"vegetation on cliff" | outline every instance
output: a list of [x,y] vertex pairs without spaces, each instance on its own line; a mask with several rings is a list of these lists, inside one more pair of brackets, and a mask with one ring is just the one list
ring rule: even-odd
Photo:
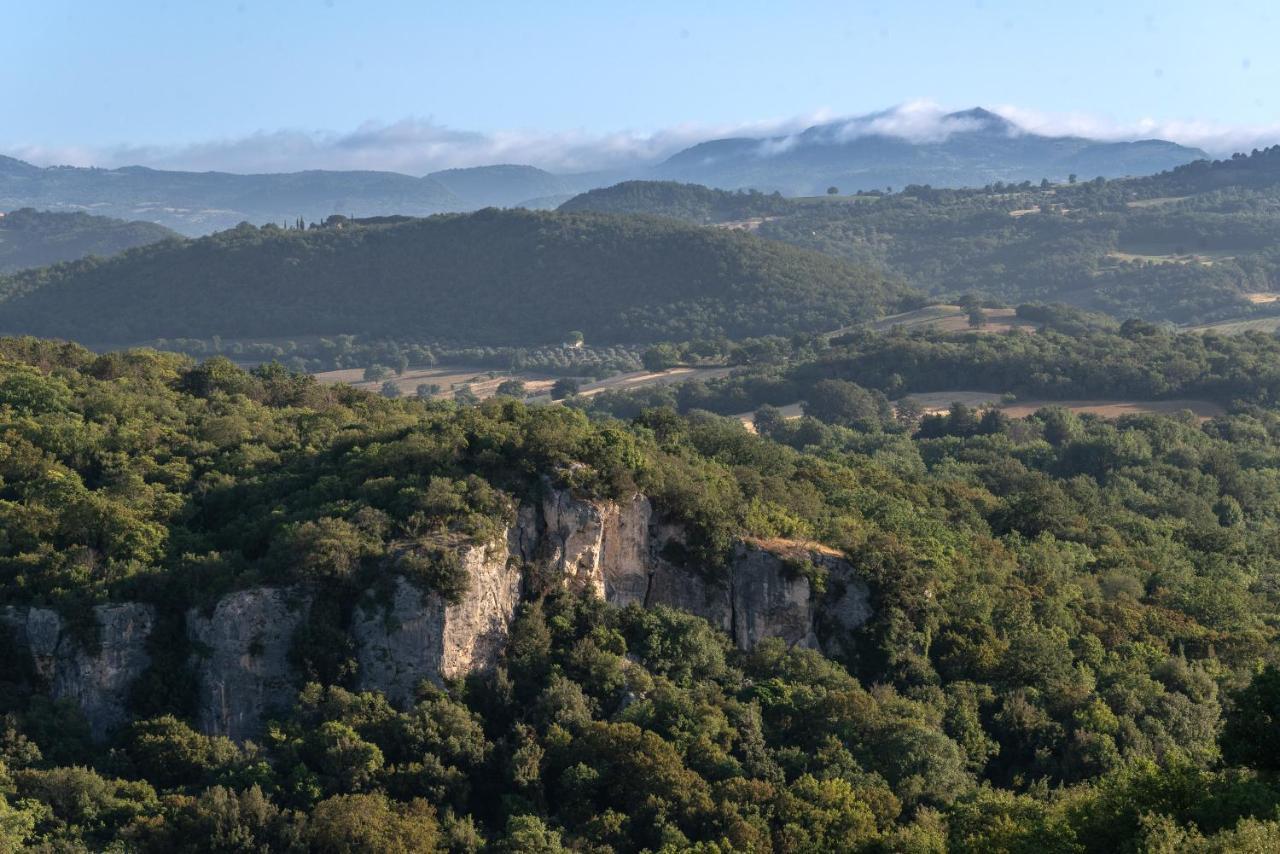
[[[739,535],[817,541],[842,552],[871,588],[874,614],[839,661],[769,641],[742,652],[700,618],[665,610],[617,609],[548,588],[525,604],[497,668],[441,690],[426,687],[408,710],[355,690],[343,649],[341,609],[309,628],[311,684],[257,745],[240,745],[193,731],[181,701],[182,655],[162,658],[135,698],[140,716],[105,745],[92,744],[74,706],[50,703],[18,654],[0,655],[0,838],[12,848],[149,850],[740,850],[993,851],[1235,850],[1275,836],[1280,784],[1266,721],[1278,703],[1274,670],[1280,531],[1273,498],[1280,480],[1280,417],[1255,406],[1206,422],[1146,415],[1108,422],[1049,408],[1025,420],[961,418],[918,434],[867,397],[824,385],[817,419],[773,423],[775,440],[717,416],[650,408],[627,421],[591,421],[566,406],[531,408],[501,397],[476,408],[383,399],[266,367],[247,373],[218,358],[202,363],[149,351],[96,355],[72,345],[11,338],[0,343],[0,576],[5,603],[47,602],[74,616],[90,601],[151,600],[165,619],[232,587],[287,580],[340,591],[396,571],[391,544],[489,537],[506,524],[514,503],[551,475],[588,494],[625,495],[638,487],[692,532],[689,571],[710,572]],[[418,582],[446,594],[462,580],[428,559]]]

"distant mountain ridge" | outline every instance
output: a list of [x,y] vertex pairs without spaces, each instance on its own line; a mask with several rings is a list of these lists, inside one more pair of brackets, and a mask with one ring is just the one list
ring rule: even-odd
[[318,170],[270,174],[165,171],[136,166],[108,169],[57,166],[44,168],[0,155],[0,210],[27,207],[151,220],[192,236],[249,223],[319,221],[332,214],[363,217],[397,214],[416,216],[499,207],[551,207],[573,195],[631,179],[681,181],[722,189],[752,189],[794,195],[820,194],[833,185],[846,192],[926,183],[937,187],[982,186],[997,181],[1062,180],[1074,172],[1082,178],[1149,175],[1208,157],[1203,151],[1166,141],[1104,142],[1077,137],[1051,137],[1026,132],[996,113],[978,108],[943,115],[921,134],[920,127],[904,124],[899,110],[816,125],[791,136],[713,139],[691,146],[654,165],[602,173],[556,174],[530,165],[504,164],[445,170],[418,177],[391,172]]
[[981,108],[942,115],[934,127],[935,134],[916,141],[893,132],[889,113],[813,126],[795,135],[761,138],[742,137],[707,141],[678,152],[652,170],[656,178],[696,183],[723,189],[777,190],[787,195],[817,195],[834,185],[844,192],[921,184],[943,187],[982,186],[997,181],[1012,182],[1066,179],[1071,173],[1087,178],[1155,174],[1208,156],[1204,151],[1161,140],[1105,142],[1078,137],[1050,137],[1027,132],[1005,118]]

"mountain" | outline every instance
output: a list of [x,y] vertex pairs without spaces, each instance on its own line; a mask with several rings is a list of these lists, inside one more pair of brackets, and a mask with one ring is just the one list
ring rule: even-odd
[[1165,141],[1101,142],[1078,137],[1051,137],[1026,132],[1008,120],[989,111],[979,108],[944,115],[916,142],[900,130],[899,114],[887,113],[813,126],[795,135],[766,138],[735,138],[706,141],[677,153],[653,169],[653,177],[728,189],[747,188],[778,190],[787,195],[817,195],[834,185],[846,192],[919,184],[947,187],[982,186],[997,181],[1012,182],[1066,179],[1069,175],[1114,177],[1152,174],[1208,156],[1202,151]]
[[898,110],[814,126],[798,134],[765,138],[746,137],[705,141],[679,152],[653,167],[559,175],[528,165],[506,164],[444,170],[422,177],[375,171],[314,171],[250,175],[164,171],[135,166],[109,170],[63,166],[43,168],[0,155],[0,209],[25,207],[84,211],[121,218],[152,220],[194,237],[248,222],[320,221],[333,214],[362,217],[396,214],[417,216],[500,207],[551,207],[556,200],[630,179],[670,180],[726,189],[750,188],[789,195],[815,195],[834,185],[845,192],[924,184],[941,187],[982,186],[995,182],[1064,180],[1073,172],[1083,178],[1154,174],[1207,156],[1202,151],[1159,140],[1101,142],[1077,137],[1051,137],[1029,133],[994,113],[979,108],[944,115],[922,134]]
[[92,255],[107,256],[132,248],[179,236],[175,232],[154,223],[139,221],[130,222],[80,213],[52,213],[25,208],[0,215],[0,273],[70,261]]
[[595,175],[557,175],[535,167],[523,165],[504,164],[497,165],[445,170],[432,173],[426,177],[436,181],[471,207],[527,207],[529,202],[551,197],[568,196],[599,186]]
[[0,208],[30,207],[62,211],[78,210],[128,219],[143,219],[159,223],[191,236],[234,226],[241,222],[294,222],[299,216],[315,222],[335,213],[362,216],[396,213],[418,216],[473,207],[431,178],[418,178],[391,172],[355,171],[308,171],[293,173],[239,175],[230,173],[165,171],[133,166],[110,170],[61,166],[41,168],[10,158],[0,158]]
[[593,344],[822,331],[879,313],[900,300],[905,290],[893,279],[818,253],[739,234],[655,218],[492,210],[471,214],[301,231],[243,226],[201,239],[158,244],[119,255],[26,272],[0,281],[0,331],[109,343],[179,337],[276,338],[352,333],[488,344],[558,343],[570,330],[581,330]]

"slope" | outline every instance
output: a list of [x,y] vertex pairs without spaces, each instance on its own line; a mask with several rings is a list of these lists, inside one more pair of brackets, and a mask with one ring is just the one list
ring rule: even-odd
[[0,215],[0,273],[70,261],[92,255],[107,256],[121,251],[178,236],[175,232],[154,223],[138,221],[131,222],[80,213],[54,213],[25,208]]
[[699,228],[656,218],[486,210],[472,215],[448,215],[391,224],[300,231],[244,226],[206,238],[144,247],[107,260],[95,259],[28,272],[0,281],[0,330],[107,343],[174,337],[282,337],[360,333],[498,344],[556,343],[570,330],[581,330],[592,343],[792,333],[823,330],[875,315],[899,301],[906,291],[895,280],[820,254],[744,235]]

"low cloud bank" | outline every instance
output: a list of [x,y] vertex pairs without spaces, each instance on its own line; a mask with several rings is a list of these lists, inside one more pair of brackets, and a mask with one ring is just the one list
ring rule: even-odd
[[[679,150],[702,141],[730,136],[765,138],[760,154],[772,156],[797,144],[804,129],[821,124],[829,140],[840,141],[868,135],[887,135],[919,142],[938,142],[957,132],[976,129],[982,120],[960,116],[930,100],[917,100],[871,115],[839,119],[824,111],[784,119],[721,126],[685,124],[650,132],[628,131],[600,134],[581,131],[548,132],[516,130],[482,132],[454,129],[429,119],[411,118],[391,123],[369,122],[349,132],[290,130],[264,131],[241,137],[174,146],[128,145],[100,147],[20,145],[0,146],[1,152],[38,165],[118,166],[141,165],[159,169],[210,170],[246,173],[330,169],[386,170],[418,175],[438,170],[501,163],[531,164],[558,173],[629,170],[657,163]],[[1164,139],[1202,148],[1218,157],[1280,143],[1280,123],[1265,125],[1220,125],[1206,122],[1141,119],[1124,123],[1089,114],[1053,114],[1002,104],[991,111],[1013,123],[1016,132],[1081,136],[1103,140]]]

